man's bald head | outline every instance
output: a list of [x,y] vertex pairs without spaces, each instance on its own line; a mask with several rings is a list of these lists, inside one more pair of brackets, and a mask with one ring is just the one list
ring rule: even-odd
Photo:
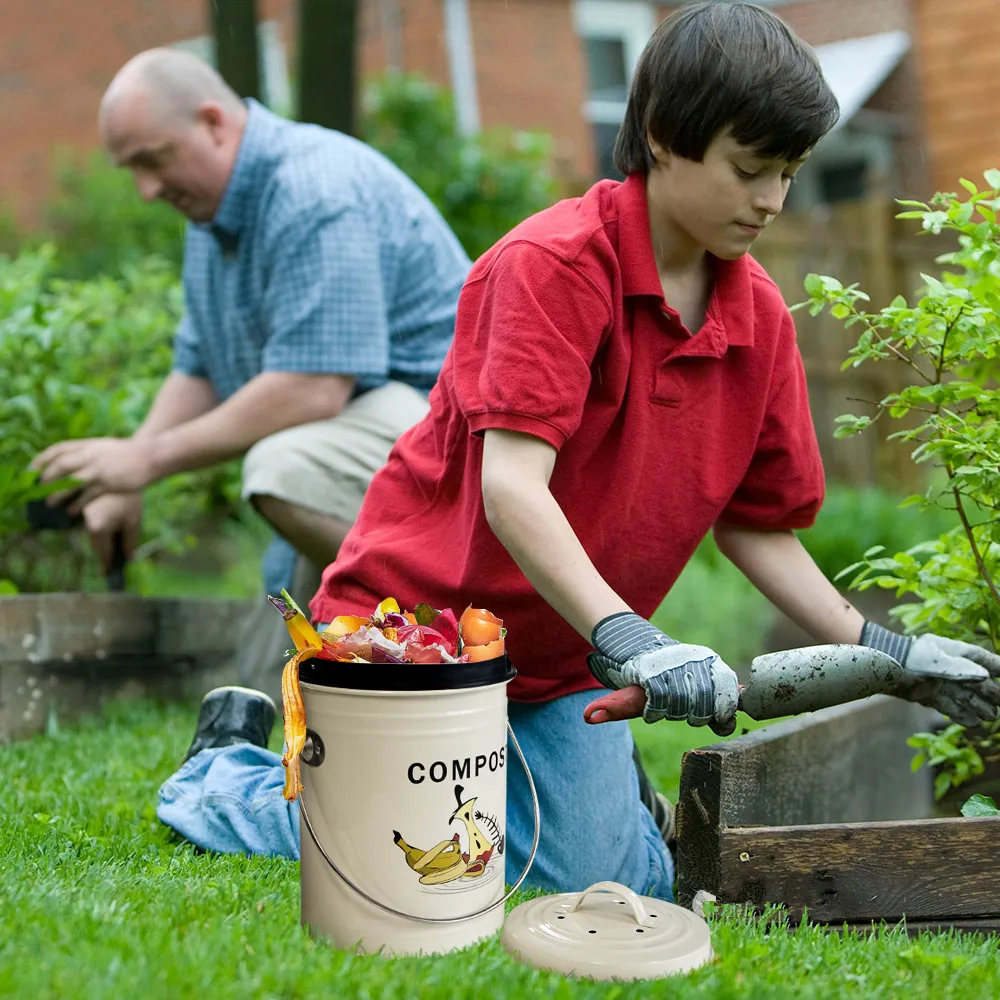
[[195,221],[211,220],[223,196],[233,168],[247,118],[247,107],[211,66],[193,54],[177,49],[157,48],[136,55],[117,73],[101,101],[99,128],[102,142],[116,163],[132,170],[139,192],[146,200],[163,199]]
[[238,115],[243,103],[213,67],[192,53],[180,49],[156,48],[138,54],[123,66],[106,91],[101,104],[101,120],[105,120],[126,104],[141,99],[153,120],[150,124],[192,121],[203,103],[216,103]]

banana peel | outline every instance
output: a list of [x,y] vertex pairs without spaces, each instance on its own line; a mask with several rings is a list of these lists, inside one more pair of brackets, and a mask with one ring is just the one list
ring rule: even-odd
[[286,664],[282,674],[283,721],[285,746],[282,763],[286,770],[286,776],[283,794],[286,800],[294,802],[302,791],[301,772],[301,754],[305,744],[306,734],[305,710],[299,680],[299,665],[302,660],[318,654],[323,650],[323,639],[312,626],[287,591],[282,590],[283,601],[269,596],[268,601],[281,613],[297,651]]

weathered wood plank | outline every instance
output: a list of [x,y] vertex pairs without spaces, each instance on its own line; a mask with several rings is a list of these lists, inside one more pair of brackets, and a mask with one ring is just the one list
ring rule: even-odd
[[124,594],[77,595],[53,594],[0,597],[0,742],[26,737],[43,730],[48,720],[65,721],[96,710],[108,698],[124,696],[190,697],[235,677],[233,658],[241,622],[251,606],[245,602],[224,600],[156,600]]
[[720,816],[721,826],[772,826],[926,818],[935,815],[929,772],[911,773],[910,762],[915,752],[905,742],[911,734],[934,724],[937,713],[898,699],[880,696],[805,715],[748,734],[737,739],[692,752],[716,754],[722,772]]
[[799,920],[807,907],[810,919],[822,922],[884,920],[941,920],[1000,916],[1000,890],[995,879],[983,868],[1000,854],[1000,817],[976,819],[940,819],[786,827],[730,829],[721,831],[719,902],[744,902],[759,906],[769,902],[784,904],[793,920]]
[[688,752],[683,758],[677,814],[678,848],[678,894],[682,905],[689,905],[699,888],[716,894],[723,882],[718,857],[721,831],[736,827],[773,827],[927,818],[936,815],[929,773],[910,773],[912,750],[905,741],[913,732],[930,727],[939,716],[927,709],[896,699],[881,696],[805,715],[763,728],[736,739]]

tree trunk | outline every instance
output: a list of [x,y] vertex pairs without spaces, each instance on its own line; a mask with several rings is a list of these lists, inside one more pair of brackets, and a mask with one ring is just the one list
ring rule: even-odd
[[257,32],[257,0],[208,0],[216,49],[216,61],[218,70],[227,83],[242,97],[261,100],[259,51]]
[[299,0],[299,119],[351,134],[356,134],[356,28],[359,0]]

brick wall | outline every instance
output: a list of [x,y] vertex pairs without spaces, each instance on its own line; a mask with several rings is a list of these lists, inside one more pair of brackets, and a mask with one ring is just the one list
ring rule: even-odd
[[[36,209],[51,187],[52,147],[61,146],[85,150],[97,147],[96,115],[101,95],[115,73],[126,60],[143,49],[206,34],[209,30],[207,0],[72,0],[3,0],[0,24],[0,126],[3,136],[3,154],[0,158],[0,205],[10,208],[25,223],[36,217]],[[258,0],[262,19],[279,18],[286,30],[291,24],[294,0]]]
[[587,89],[583,50],[574,28],[570,0],[470,0],[471,27],[477,70],[482,125],[502,125],[541,130],[553,135],[557,170],[565,179],[591,177],[594,170],[594,152],[591,131],[582,111]]
[[[96,114],[102,92],[121,65],[140,50],[209,33],[208,0],[4,0],[0,27],[0,117],[5,149],[0,161],[0,207],[11,207],[23,223],[32,223],[52,186],[52,150],[58,146],[86,150],[97,148]],[[546,130],[554,136],[557,170],[567,178],[589,177],[594,167],[590,130],[580,111],[586,90],[583,54],[573,29],[570,0],[470,0],[470,20],[477,71],[482,124]],[[364,78],[379,72],[393,60],[406,72],[419,72],[444,85],[451,84],[441,0],[362,0],[359,22],[359,67]],[[258,0],[259,17],[279,21],[291,65],[295,58],[297,0]]]
[[939,0],[913,0],[917,27],[917,50],[925,97],[925,111],[935,190],[957,190],[959,177],[966,176],[982,185],[982,170],[1000,166],[1000,131],[996,85],[1000,75],[1000,48],[996,33],[998,7],[996,0],[951,0],[946,6]]

